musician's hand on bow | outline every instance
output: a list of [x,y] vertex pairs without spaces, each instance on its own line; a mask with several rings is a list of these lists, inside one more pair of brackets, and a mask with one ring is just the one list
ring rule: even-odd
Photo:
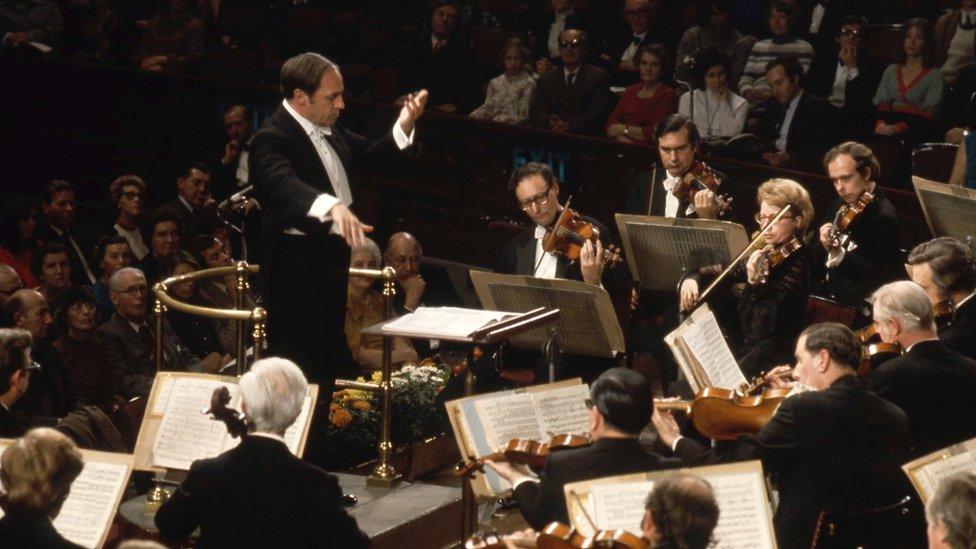
[[347,206],[338,201],[329,212],[332,218],[333,223],[339,235],[342,236],[350,247],[356,247],[364,245],[365,241],[365,233],[369,233],[373,231],[373,226],[362,223],[358,218]]
[[793,368],[788,365],[781,365],[775,367],[765,374],[764,379],[770,387],[777,388],[791,388],[795,382],[793,380]]
[[833,225],[830,223],[825,223],[820,227],[819,234],[821,243],[825,249],[829,250],[835,247],[831,237],[831,234]]
[[699,285],[697,280],[693,278],[687,278],[681,283],[680,290],[680,307],[681,311],[686,311],[692,308],[699,299]]
[[761,263],[765,254],[764,250],[756,250],[752,252],[746,264],[747,280],[750,284],[756,284],[761,277],[762,272]]
[[423,114],[429,95],[427,89],[423,89],[416,93],[406,95],[403,99],[403,107],[400,112],[398,122],[404,133],[408,136],[413,132],[417,120]]
[[652,422],[656,429],[660,441],[670,449],[677,438],[681,436],[680,428],[670,411],[666,410],[661,410],[656,406],[654,406],[652,417]]
[[584,282],[597,286],[601,284],[602,275],[604,266],[602,259],[603,255],[603,250],[602,243],[597,239],[595,245],[593,241],[587,241],[582,247],[580,251],[580,267]]
[[707,189],[696,192],[693,198],[693,206],[699,218],[704,219],[716,219],[716,207],[715,193],[708,189]]

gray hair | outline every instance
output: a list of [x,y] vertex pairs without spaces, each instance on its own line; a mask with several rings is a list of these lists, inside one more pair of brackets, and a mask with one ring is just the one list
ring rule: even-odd
[[945,533],[945,540],[953,549],[967,549],[976,546],[976,475],[969,472],[960,472],[945,478],[941,481],[935,495],[926,508],[926,520],[931,525],[942,523]]
[[133,267],[125,267],[116,271],[109,279],[109,290],[116,292],[120,292],[125,290],[122,283],[122,277],[131,274],[136,275],[144,281],[147,279],[144,274],[140,269]]
[[902,280],[884,285],[874,292],[873,297],[874,309],[880,318],[895,318],[902,322],[905,328],[911,330],[923,329],[930,330],[935,330],[934,316],[932,304],[924,290],[914,282]]
[[371,239],[367,237],[362,245],[354,246],[351,249],[351,254],[360,251],[368,251],[378,267],[382,264],[382,253],[379,248],[377,243]]
[[246,408],[246,414],[258,430],[282,435],[300,414],[304,400],[308,394],[308,384],[304,375],[297,365],[288,359],[277,357],[270,357],[256,361],[251,368],[239,381],[238,385]]

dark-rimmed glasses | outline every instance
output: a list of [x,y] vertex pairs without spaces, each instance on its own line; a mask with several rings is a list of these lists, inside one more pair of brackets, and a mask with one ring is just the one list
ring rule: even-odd
[[546,205],[550,199],[549,194],[551,189],[551,185],[547,185],[546,189],[529,199],[518,201],[520,207],[523,211],[528,210],[534,203],[538,208]]
[[560,40],[558,43],[559,47],[562,49],[578,48],[582,45],[582,41],[578,38],[568,41]]

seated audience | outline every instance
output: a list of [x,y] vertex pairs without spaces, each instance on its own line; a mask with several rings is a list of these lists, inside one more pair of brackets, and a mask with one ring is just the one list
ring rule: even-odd
[[145,182],[138,175],[124,175],[111,182],[109,193],[118,211],[113,228],[116,233],[125,238],[129,245],[130,251],[134,260],[139,261],[145,258],[149,251],[143,240],[140,228],[147,189]]
[[136,49],[135,56],[136,65],[144,70],[156,72],[168,71],[175,72],[183,72],[194,69],[201,59],[204,52],[205,30],[202,22],[191,13],[187,0],[169,0],[166,9],[149,20]]
[[715,49],[702,51],[694,56],[694,74],[696,89],[689,93],[682,94],[677,111],[692,120],[699,129],[702,138],[706,143],[714,145],[720,144],[741,133],[745,125],[749,109],[749,102],[729,89],[728,83],[732,71],[728,55],[723,51]]
[[834,39],[843,25],[844,18],[848,16],[861,17],[875,16],[872,8],[880,7],[877,2],[866,2],[862,0],[803,0],[798,3],[800,7],[797,17],[797,31],[800,36],[812,44],[816,52],[829,49]]
[[76,210],[73,186],[68,181],[54,180],[47,187],[43,195],[41,205],[43,216],[39,221],[36,237],[43,243],[56,242],[64,244],[70,260],[72,283],[92,285],[96,280],[88,255],[94,247],[94,239],[76,227]]
[[37,289],[52,305],[60,293],[72,284],[71,275],[72,271],[67,248],[58,242],[50,242],[45,244],[33,255],[31,268],[34,276],[39,282]]
[[177,260],[181,257],[180,246],[181,239],[182,217],[178,212],[170,208],[163,207],[152,211],[142,228],[143,239],[148,243],[149,253],[136,265],[144,274],[150,286],[170,276]]
[[200,233],[208,217],[212,215],[212,211],[207,211],[208,206],[214,201],[210,195],[211,175],[209,167],[204,164],[196,162],[189,165],[184,173],[177,178],[177,197],[162,206],[178,213],[181,220],[181,242],[187,243]]
[[532,35],[534,39],[533,55],[535,72],[540,75],[552,68],[561,66],[563,62],[560,45],[562,33],[567,30],[574,29],[582,31],[587,29],[583,15],[575,6],[575,0],[549,0],[551,11],[544,13],[536,24]]
[[768,68],[769,63],[784,56],[794,56],[798,61],[801,68],[800,75],[807,71],[814,56],[814,50],[809,43],[796,37],[795,20],[797,13],[797,3],[793,0],[772,0],[769,5],[768,14],[768,24],[773,37],[756,42],[752,47],[738,84],[739,93],[752,104],[758,104],[773,98],[773,87],[769,81]]
[[[210,319],[199,315],[188,313],[169,307],[166,312],[166,317],[180,341],[195,355],[202,357],[215,353],[223,356],[223,362],[228,362],[230,358],[229,354],[236,350],[236,340],[233,347],[225,348],[218,336],[214,325]],[[207,307],[213,305],[201,297],[197,282],[192,279],[172,286],[170,292],[173,297],[185,303]],[[173,276],[183,275],[200,269],[196,262],[188,259],[183,259],[177,262],[173,272]]]
[[14,268],[8,265],[0,263],[0,308],[2,308],[16,291],[24,288],[24,285]]
[[559,44],[562,62],[562,69],[549,71],[542,74],[532,96],[529,114],[529,124],[557,132],[596,134],[600,132],[612,107],[613,97],[608,87],[608,76],[605,70],[585,62],[586,35],[577,30],[566,30],[560,37]]
[[[110,296],[116,310],[112,317],[97,329],[96,334],[106,345],[109,359],[119,391],[125,399],[130,399],[136,396],[148,396],[157,369],[155,355],[155,319],[147,319],[148,288],[145,277],[138,269],[127,267],[117,271],[109,280]],[[163,370],[215,373],[223,363],[222,355],[215,353],[205,356],[202,360],[191,353],[174,333],[168,322],[164,322],[163,337]]]
[[937,337],[931,302],[923,289],[911,281],[899,281],[882,286],[873,295],[873,320],[883,342],[898,344],[906,353],[885,362],[868,376],[868,386],[880,396],[900,407],[908,416],[908,433],[910,457],[915,458],[976,436],[976,414],[971,413],[976,405],[976,361],[948,349]]
[[[184,540],[199,527],[198,546],[225,545],[241,547],[305,547],[366,548],[370,542],[341,505],[342,492],[335,477],[293,455],[285,445],[283,435],[299,414],[308,391],[308,385],[300,369],[290,360],[272,357],[256,361],[238,383],[242,399],[241,408],[254,430],[244,437],[240,445],[216,457],[193,462],[185,480],[171,498],[162,505],[154,518],[160,533],[168,539]],[[270,505],[240,507],[239,503],[248,501],[274,502]]]
[[895,51],[896,62],[886,68],[873,99],[878,112],[874,132],[884,135],[896,135],[911,145],[933,137],[933,124],[943,93],[943,76],[936,63],[934,38],[931,24],[923,18],[910,19],[905,25],[901,45]]
[[624,87],[640,82],[637,59],[636,55],[639,49],[649,46],[655,42],[660,42],[663,37],[655,34],[650,28],[651,18],[651,5],[650,0],[625,0],[622,7],[622,16],[627,26],[621,28],[619,33],[615,33],[605,38],[605,51],[600,53],[598,63],[610,73],[612,86]]
[[939,338],[948,348],[976,360],[976,298],[976,267],[972,250],[966,245],[952,237],[940,237],[917,245],[909,254],[906,263],[910,278],[925,291],[933,305],[949,306],[951,312],[941,323],[938,314],[936,319]]
[[677,73],[679,78],[686,80],[693,76],[694,72],[708,70],[695,62],[696,56],[710,50],[722,51],[728,57],[726,78],[736,89],[752,47],[755,42],[755,38],[743,36],[731,23],[732,7],[730,0],[709,0],[701,8],[699,25],[686,29],[677,48]]
[[942,104],[940,113],[956,112],[951,122],[964,124],[964,126],[953,127],[946,132],[945,141],[957,145],[956,152],[951,173],[948,181],[949,185],[964,186],[971,189],[976,189],[976,130],[976,95],[976,64],[962,70],[961,74],[965,77],[966,83],[959,82],[947,92]]
[[[204,306],[226,309],[238,308],[237,278],[235,274],[230,274],[222,278],[206,278],[197,282],[197,297]],[[213,268],[231,266],[233,262],[227,244],[210,235],[200,235],[191,242],[188,250],[200,268]],[[210,319],[223,348],[232,353],[236,350],[238,329],[235,321],[224,319]],[[257,302],[249,288],[244,295],[242,309],[253,309]],[[245,339],[249,341],[250,332],[245,332]]]
[[30,43],[39,43],[50,48],[57,48],[59,38],[64,26],[62,15],[57,3],[51,0],[0,0],[0,41],[4,49],[35,49]]
[[502,61],[505,72],[491,80],[488,85],[485,101],[482,105],[470,113],[469,117],[503,123],[516,124],[521,123],[528,117],[531,97],[536,85],[536,81],[529,72],[526,66],[528,51],[519,39],[510,39],[502,49]]
[[250,113],[244,105],[232,105],[223,112],[223,124],[228,140],[214,174],[213,189],[213,195],[216,200],[222,200],[246,186],[249,180],[248,169],[248,163],[249,153],[248,148],[252,134]]
[[77,549],[81,547],[65,539],[54,527],[52,522],[59,514],[74,481],[81,473],[84,466],[82,454],[70,438],[52,429],[40,428],[31,431],[8,446],[0,458],[0,479],[3,489],[0,493],[0,507],[5,512],[0,522],[0,546],[12,549],[38,548]]
[[70,378],[75,391],[78,406],[97,405],[108,411],[121,400],[116,396],[114,376],[109,362],[105,344],[95,337],[97,308],[91,292],[86,287],[74,286],[61,293],[54,307],[54,321],[61,336],[52,343]]
[[8,265],[16,270],[18,276],[26,287],[36,287],[39,283],[30,270],[32,254],[40,245],[36,237],[37,221],[37,206],[35,201],[19,195],[8,195],[0,215],[0,264]]
[[37,370],[37,365],[30,360],[30,348],[32,341],[30,332],[20,329],[0,328],[0,437],[7,438],[15,438],[23,435],[28,427],[28,419],[21,413],[15,409],[15,405],[27,392],[31,375]]
[[634,56],[633,62],[638,71],[640,82],[627,87],[623,95],[607,122],[606,131],[607,137],[626,143],[649,144],[653,142],[654,130],[659,123],[676,110],[676,96],[673,89],[663,82],[663,77],[670,69],[670,60],[662,45],[652,45],[639,48]]
[[396,313],[401,314],[414,311],[421,305],[441,306],[457,304],[459,300],[452,288],[452,284],[444,272],[424,269],[423,251],[419,241],[412,234],[405,232],[397,232],[389,238],[383,255],[384,265],[393,267],[396,271],[398,289],[394,302]]
[[118,270],[132,265],[133,259],[129,242],[124,236],[117,234],[105,235],[96,250],[95,259],[98,263],[98,267],[100,272],[99,279],[91,288],[94,301],[98,309],[97,314],[97,323],[100,324],[108,319],[114,311],[109,295],[109,281],[112,275]]
[[976,475],[970,472],[959,472],[942,479],[939,483],[934,496],[926,505],[926,518],[929,549],[968,549],[976,545]]
[[674,473],[657,480],[645,503],[645,512],[641,527],[645,541],[649,542],[651,547],[670,547],[688,549],[706,549],[714,544],[713,533],[717,525],[720,512],[712,486],[708,481],[700,477],[688,474]]
[[943,76],[947,82],[954,82],[959,71],[965,67],[973,65],[976,52],[976,0],[960,0],[957,9],[952,9],[941,15],[934,25],[934,41],[938,62],[942,64],[941,69]]
[[[344,329],[348,346],[354,360],[364,369],[378,369],[382,367],[382,355],[383,337],[365,335],[360,334],[361,329],[380,322],[383,318],[384,301],[382,296],[372,288],[374,278],[350,276],[348,282],[347,308]],[[349,265],[354,268],[371,269],[379,269],[381,265],[381,252],[375,242],[367,238],[364,245],[352,247]],[[408,339],[398,337],[393,339],[392,354],[392,361],[396,363],[417,361],[419,357]],[[423,284],[422,278],[418,283]]]
[[592,442],[589,446],[577,449],[568,449],[549,454],[542,474],[537,477],[525,466],[488,460],[484,463],[512,485],[515,499],[527,523],[535,529],[540,529],[552,521],[569,522],[563,489],[565,484],[587,479],[672,468],[676,463],[644,449],[638,439],[641,432],[647,425],[653,405],[651,392],[644,376],[632,370],[616,367],[603,372],[590,386],[590,399],[586,402],[589,409],[589,436]]

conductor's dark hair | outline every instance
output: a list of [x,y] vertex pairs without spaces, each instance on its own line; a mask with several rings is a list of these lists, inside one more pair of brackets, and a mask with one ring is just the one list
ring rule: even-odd
[[311,97],[318,88],[323,75],[330,70],[336,70],[338,66],[333,62],[321,55],[316,53],[309,52],[297,55],[289,59],[283,64],[280,75],[280,89],[284,98],[289,100],[293,97],[295,90],[301,90]]
[[519,183],[533,176],[541,176],[549,187],[558,182],[552,169],[546,164],[538,162],[528,162],[515,170],[509,180],[508,186],[509,190],[513,191],[518,187]]
[[636,371],[621,367],[615,367],[604,372],[592,384],[590,392],[590,400],[610,426],[625,433],[637,435],[644,429],[650,420],[653,403],[650,387],[645,377]]
[[656,140],[658,141],[666,134],[677,132],[687,127],[690,144],[694,147],[698,146],[700,139],[700,135],[696,124],[683,114],[676,113],[670,115],[664,119],[656,126],[654,134]]
[[800,337],[806,336],[804,346],[807,352],[813,354],[818,353],[822,350],[826,350],[833,361],[847,368],[856,369],[860,363],[861,355],[861,347],[853,331],[848,327],[839,323],[826,322],[812,325],[806,328],[800,335]]
[[704,479],[693,475],[673,473],[656,482],[645,503],[645,509],[650,512],[656,529],[661,536],[653,546],[657,548],[680,549],[705,549],[713,544],[713,533],[718,521],[719,511],[712,486]]
[[765,67],[765,72],[769,72],[774,68],[778,66],[782,67],[787,77],[791,79],[795,78],[802,78],[803,74],[803,68],[797,56],[793,54],[787,54],[778,57],[768,62]]
[[932,273],[932,281],[940,288],[946,292],[972,292],[976,287],[976,267],[972,250],[957,239],[950,237],[940,237],[920,244],[913,248],[908,256],[907,263],[912,266],[924,263],[928,263]]

